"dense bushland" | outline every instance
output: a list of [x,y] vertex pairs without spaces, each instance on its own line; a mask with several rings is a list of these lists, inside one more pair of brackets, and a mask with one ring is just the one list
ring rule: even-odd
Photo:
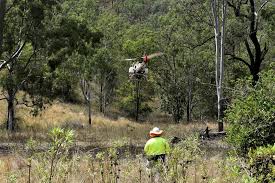
[[273,145],[275,142],[275,87],[275,76],[274,78],[275,73],[273,69],[262,73],[260,77],[259,81],[256,86],[252,86],[249,80],[240,82],[236,88],[236,93],[235,98],[232,102],[231,106],[227,111],[227,115],[226,119],[229,124],[228,133],[228,140],[240,151],[244,153],[248,152],[250,148],[254,149],[259,146],[264,146],[269,144]]

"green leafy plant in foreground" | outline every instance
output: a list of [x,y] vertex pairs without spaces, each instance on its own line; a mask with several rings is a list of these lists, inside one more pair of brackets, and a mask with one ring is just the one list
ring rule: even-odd
[[251,150],[249,153],[249,162],[250,170],[253,176],[255,176],[259,182],[268,183],[275,182],[275,143],[274,145],[270,145],[265,147],[259,147],[255,150]]
[[41,182],[53,182],[54,175],[58,175],[59,177],[66,176],[68,172],[70,169],[70,163],[65,163],[69,161],[69,150],[72,145],[74,141],[74,131],[69,129],[67,130],[57,127],[58,128],[53,128],[48,134],[50,139],[51,139],[48,150],[44,152],[38,153],[35,154],[35,159],[36,157],[38,167],[37,168],[38,173],[41,180]]
[[262,73],[258,82],[256,86],[252,86],[250,83],[252,81],[243,81],[237,85],[238,91],[235,95],[236,96],[227,112],[226,116],[226,120],[229,124],[228,133],[228,141],[236,147],[238,151],[244,154],[248,152],[250,148],[254,149],[260,146],[264,146],[270,144],[274,144],[275,140],[274,136],[275,132],[275,84],[274,86],[275,80],[275,70],[271,69],[271,70]]

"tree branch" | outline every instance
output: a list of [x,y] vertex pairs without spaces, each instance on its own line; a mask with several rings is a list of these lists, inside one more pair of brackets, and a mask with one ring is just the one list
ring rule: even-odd
[[10,6],[6,9],[5,13],[9,13],[8,12],[11,8],[15,6],[15,5],[18,1],[19,0],[14,0]]
[[0,102],[2,100],[7,100],[7,98],[5,96],[4,98],[0,98]]
[[254,62],[254,58],[253,54],[251,50],[248,42],[246,38],[245,43],[245,45],[250,58],[251,63],[253,66]]
[[205,44],[209,41],[215,38],[215,36],[212,36],[208,38],[202,42],[196,45],[193,45],[191,49],[193,50],[199,47],[204,45]]
[[238,5],[239,6],[234,5],[234,3],[229,1],[227,1],[228,6],[232,8],[233,8],[234,12],[236,17],[243,17],[249,19],[249,16],[245,14],[241,13],[240,9],[240,5],[243,4],[247,4],[247,2],[249,0],[246,0],[246,2],[242,3],[241,1]]
[[254,33],[254,31],[255,33],[257,29],[256,22],[255,17],[256,19],[256,15],[255,12],[256,14],[255,4],[254,0],[249,0],[250,2],[250,12],[251,10],[250,15],[250,22],[251,20],[250,25],[250,34]]
[[269,1],[270,0],[266,0],[260,7],[256,13],[256,9],[255,12],[255,14],[256,18],[255,16],[256,20],[255,19],[256,22],[256,31],[258,29],[259,21],[259,16],[260,12]]
[[26,44],[26,41],[24,41],[22,45],[17,48],[17,49],[8,60],[3,62],[3,63],[0,64],[0,70],[2,69],[8,64],[14,61],[21,53]]
[[85,100],[87,101],[85,102],[91,102],[91,91],[89,83],[84,79],[81,79],[80,84],[81,86],[81,90]]
[[27,62],[23,68],[24,71],[28,66],[30,63],[33,56],[36,55],[37,51],[35,47],[31,56],[30,56]]
[[243,59],[232,54],[224,54],[230,56],[231,56],[230,60],[236,60],[240,61],[245,64],[245,65],[249,67],[250,70],[251,66],[248,62]]
[[262,61],[267,53],[268,51],[267,45],[265,43],[264,50],[263,48],[260,60]]
[[258,15],[259,13],[264,7],[268,2],[271,2],[268,0],[266,0],[260,7],[258,11],[257,12]]

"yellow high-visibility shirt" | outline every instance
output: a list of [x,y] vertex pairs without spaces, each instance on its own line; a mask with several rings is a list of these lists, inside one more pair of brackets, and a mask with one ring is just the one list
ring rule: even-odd
[[168,143],[164,138],[160,137],[154,137],[147,141],[146,145],[145,143],[144,151],[147,156],[151,156],[164,154],[168,154],[170,150],[170,147]]

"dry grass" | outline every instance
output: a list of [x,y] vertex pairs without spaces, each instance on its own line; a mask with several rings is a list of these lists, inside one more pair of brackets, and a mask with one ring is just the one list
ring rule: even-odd
[[[151,182],[145,167],[145,160],[140,156],[132,158],[130,156],[118,160],[118,165],[112,168],[111,162],[108,158],[100,161],[92,157],[88,154],[84,153],[85,154],[75,154],[70,163],[62,163],[58,165],[58,170],[59,174],[56,174],[53,183],[66,182],[70,183],[89,182],[97,183],[106,182],[115,182],[114,174],[118,176],[118,181],[122,183],[134,183],[138,182],[147,183]],[[227,183],[225,182],[231,183],[230,177],[230,172],[226,171],[225,166],[230,166],[230,162],[225,159],[221,152],[217,154],[217,152],[210,157],[201,157],[187,167],[186,174],[186,180],[179,182],[195,183],[212,182]],[[21,156],[15,154],[15,155],[6,156],[0,158],[0,166],[1,170],[0,177],[0,183],[13,182],[27,182],[28,178],[28,168],[26,159]],[[41,175],[38,168],[38,161],[33,161],[31,175],[32,182],[41,182]],[[62,172],[63,167],[67,170],[68,174]]]
[[[0,138],[4,140],[18,140],[23,141],[30,137],[34,137],[42,139],[46,138],[46,132],[51,128],[56,126],[65,127],[76,129],[78,140],[87,142],[94,141],[94,142],[101,141],[109,141],[109,139],[113,139],[118,140],[124,138],[131,138],[137,142],[139,141],[143,143],[147,138],[148,131],[155,126],[158,126],[166,131],[166,136],[175,136],[182,137],[199,131],[205,128],[205,123],[196,122],[188,124],[173,124],[169,121],[159,123],[155,120],[153,120],[141,123],[136,123],[124,118],[119,118],[116,120],[112,120],[104,117],[98,114],[94,114],[92,117],[92,126],[90,127],[87,123],[88,120],[87,115],[86,108],[80,105],[60,103],[61,102],[55,102],[51,105],[50,105],[37,116],[35,117],[30,114],[30,109],[23,106],[18,106],[16,109],[17,114],[19,131],[13,134],[9,134],[5,131],[1,131]],[[5,101],[0,101],[0,122],[5,125],[6,108]],[[212,123],[208,123],[211,129],[216,128],[216,124]]]
[[[48,106],[39,116],[35,117],[30,114],[30,109],[22,106],[17,108],[19,120],[19,131],[15,133],[11,134],[5,131],[0,131],[0,138],[2,142],[21,142],[23,145],[29,137],[42,141],[48,141],[47,131],[54,126],[69,127],[75,129],[76,139],[76,146],[81,147],[86,150],[75,154],[74,167],[66,179],[66,182],[78,183],[79,182],[102,182],[101,171],[99,167],[99,161],[91,161],[90,156],[93,152],[90,148],[99,147],[103,150],[118,144],[126,147],[125,157],[119,160],[120,178],[120,182],[124,183],[139,182],[140,168],[142,174],[142,178],[141,182],[150,182],[145,171],[143,159],[135,158],[135,154],[126,148],[132,146],[138,147],[142,150],[143,146],[148,139],[148,134],[149,130],[156,126],[160,127],[161,129],[166,130],[164,136],[169,139],[175,136],[184,138],[200,131],[206,127],[206,123],[197,122],[186,124],[174,124],[169,121],[163,122],[169,118],[162,117],[162,121],[160,124],[156,119],[141,123],[137,123],[124,118],[119,118],[116,120],[112,120],[98,114],[93,115],[92,122],[92,127],[87,124],[87,116],[86,110],[83,106],[77,105],[54,102],[53,105]],[[224,171],[217,166],[225,158],[218,154],[215,156],[202,158],[198,163],[188,167],[187,176],[187,182],[206,182],[215,179],[219,182],[221,182]],[[15,153],[11,154],[0,155],[0,183],[9,182],[27,182],[27,166],[25,154],[20,154]],[[4,101],[0,101],[0,121],[4,123],[6,107]],[[32,173],[33,182],[39,182],[40,178],[34,170]],[[206,122],[210,129],[216,129],[216,123]],[[105,172],[103,176],[112,176]],[[62,182],[57,178],[55,182]],[[138,151],[134,153],[140,154],[142,152]],[[106,161],[104,167],[109,163]]]

